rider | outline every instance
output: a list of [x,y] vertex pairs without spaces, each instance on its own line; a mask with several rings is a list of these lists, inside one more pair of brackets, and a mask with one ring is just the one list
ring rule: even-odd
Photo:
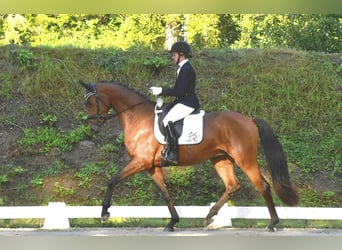
[[169,53],[172,53],[172,61],[178,65],[176,81],[173,88],[151,87],[150,90],[153,95],[170,96],[174,96],[175,98],[171,108],[163,120],[164,127],[166,128],[166,138],[167,142],[162,153],[162,166],[176,165],[179,163],[178,158],[178,138],[174,126],[175,122],[182,119],[194,111],[200,109],[200,104],[195,92],[196,78],[196,74],[188,59],[191,57],[191,50],[189,44],[183,41],[174,43]]

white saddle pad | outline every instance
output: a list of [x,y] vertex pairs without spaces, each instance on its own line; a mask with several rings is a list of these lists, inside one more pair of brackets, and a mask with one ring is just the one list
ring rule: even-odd
[[[199,114],[192,114],[184,118],[183,129],[181,136],[179,137],[178,144],[180,145],[184,145],[197,144],[201,142],[203,138],[203,117],[205,113],[202,109]],[[162,134],[159,129],[158,122],[158,117],[159,116],[155,115],[154,126],[154,133],[155,137],[159,143],[164,144],[165,144],[166,140],[164,136]]]

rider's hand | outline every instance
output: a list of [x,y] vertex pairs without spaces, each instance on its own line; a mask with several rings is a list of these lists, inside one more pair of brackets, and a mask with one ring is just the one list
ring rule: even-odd
[[162,88],[160,87],[150,87],[150,88],[149,90],[151,94],[156,95],[160,95],[162,92]]

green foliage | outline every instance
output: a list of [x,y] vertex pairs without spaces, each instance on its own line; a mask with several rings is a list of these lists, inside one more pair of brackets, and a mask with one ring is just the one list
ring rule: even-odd
[[0,97],[6,100],[10,100],[12,97],[14,90],[13,81],[13,77],[8,73],[4,72],[0,72]]
[[101,57],[98,59],[99,65],[103,67],[111,73],[114,74],[114,73],[118,73],[124,70],[126,64],[129,59],[127,56],[119,51],[112,51],[114,52],[104,53],[103,53]]
[[15,173],[21,175],[25,173],[26,169],[22,168],[24,167],[18,166],[15,168]]
[[[73,15],[67,14],[27,14],[23,15],[17,14],[11,14],[6,16],[1,16],[5,19],[0,24],[0,33],[4,34],[3,44],[13,43],[18,44],[27,44],[59,47],[60,46],[72,46],[86,48],[109,48],[113,47],[125,50],[137,46],[143,46],[152,49],[160,49],[168,46],[175,41],[185,39],[195,47],[204,48],[214,48],[234,45],[240,48],[252,47],[257,48],[276,48],[283,47],[315,51],[340,52],[342,47],[341,15],[331,14],[243,14],[236,15],[224,14],[103,14],[94,15],[84,14]],[[27,66],[32,67],[33,65],[24,62]]]
[[57,176],[63,172],[64,170],[69,169],[69,166],[66,165],[61,161],[57,159],[53,162],[53,163],[46,168],[39,172],[37,176],[38,180],[39,178],[50,177]]
[[88,188],[93,179],[93,176],[102,174],[104,171],[101,167],[96,164],[92,163],[88,163],[83,166],[82,167],[78,172],[76,172],[74,176],[80,179],[78,186],[82,188]]
[[49,115],[42,115],[41,118],[44,123],[49,126],[53,126],[57,121],[58,119],[56,115],[52,115],[48,114]]
[[183,204],[190,204],[191,202],[192,192],[194,191],[192,186],[193,186],[196,180],[195,173],[195,171],[193,167],[185,167],[183,168],[171,167],[169,172],[169,176],[167,180],[167,184],[170,188],[170,190],[173,190],[172,195],[173,199],[176,205],[178,203]]
[[54,184],[55,188],[54,192],[58,195],[62,197],[70,196],[75,194],[75,190],[72,188],[65,187],[58,182],[54,182],[56,183]]
[[[12,182],[14,178],[19,178],[23,176],[27,171],[27,169],[26,169],[21,166],[13,166],[12,164],[9,164],[5,165],[0,165],[0,187],[1,189],[1,185],[4,184]],[[20,185],[17,185],[16,188],[19,188]]]
[[29,44],[32,40],[34,36],[30,26],[31,23],[29,19],[29,15],[27,19],[24,15],[16,14],[10,14],[6,15],[1,15],[1,20],[2,18],[3,22],[0,22],[0,34],[2,33],[3,40],[7,43],[21,44],[22,45]]
[[217,25],[219,31],[218,38],[220,45],[220,47],[224,47],[233,45],[235,41],[238,41],[240,36],[240,29],[239,24],[237,20],[238,20],[239,15],[223,14],[219,14],[219,21]]
[[103,173],[103,169],[101,167],[94,163],[87,163],[75,174],[77,177],[90,176],[94,174],[100,175],[99,174]]
[[154,187],[150,177],[148,175],[138,174],[133,177],[131,182],[128,182],[131,184],[134,191],[134,194],[132,194],[130,203],[136,204],[136,205],[140,204],[153,205],[155,204],[155,202],[152,195],[154,190]]
[[[299,130],[289,136],[284,136],[281,138],[284,146],[288,150],[291,161],[301,167],[301,169],[306,177],[307,178],[314,179],[314,173],[323,171],[327,173],[327,177],[333,178],[336,175],[342,174],[342,160],[340,152],[342,152],[342,147],[340,141],[336,135],[329,136],[325,137],[324,133],[318,135],[317,132]],[[316,144],[318,140],[320,143]]]
[[[211,203],[216,201],[223,193],[225,189],[224,184],[221,180],[216,172],[212,166],[212,164],[210,161],[206,161],[199,166],[194,168],[195,172],[193,177],[191,179],[192,183],[190,189],[193,195],[191,198],[192,199],[191,203],[202,205],[207,205]],[[181,181],[183,180],[178,180]]]
[[159,71],[167,66],[169,61],[164,57],[158,56],[154,56],[148,59],[144,62],[144,65],[148,67],[153,71],[155,72],[159,72]]
[[336,72],[342,75],[342,63],[339,65],[338,66],[336,70]]
[[54,124],[57,120],[56,116],[47,115],[42,117],[43,121],[49,126],[43,127],[38,127],[35,129],[23,129],[24,135],[18,142],[20,146],[32,146],[36,145],[40,147],[39,151],[43,153],[48,151],[53,148],[56,148],[59,152],[70,151],[72,147],[72,145],[91,135],[89,127],[84,125],[78,126],[75,130],[71,130],[68,134],[55,128],[50,126]]
[[119,167],[112,163],[105,169],[106,176],[109,180],[111,178],[115,175],[118,174],[119,171]]
[[131,15],[127,15],[124,22],[121,25],[116,35],[116,40],[115,45],[126,50],[130,47],[140,45],[147,47],[160,49],[162,46],[165,39],[164,37],[165,35],[165,27],[163,15],[157,14],[133,14]]
[[219,16],[214,14],[202,15],[204,14],[191,14],[193,15],[187,15],[186,21],[187,19],[186,28],[186,35],[187,35],[186,39],[193,45],[197,47],[205,48],[212,47],[218,47],[220,43],[219,39],[220,30],[219,32],[218,26],[219,20]]
[[76,116],[79,111],[79,105],[83,100],[83,96],[79,95],[81,88],[78,83],[78,79],[93,81],[95,79],[112,79],[110,75],[104,68],[100,68],[98,62],[97,58],[101,56],[101,53],[92,53],[83,55],[83,51],[69,48],[61,48],[52,50],[45,47],[34,50],[35,54],[38,49],[40,61],[38,68],[35,74],[29,73],[22,75],[18,89],[18,94],[22,95],[24,100],[29,103],[40,107],[40,113],[55,115],[59,117],[67,116],[71,114]]
[[42,186],[44,181],[43,178],[37,177],[31,180],[31,184],[33,187],[37,187]]
[[116,143],[120,145],[123,145],[124,143],[124,131],[121,131],[115,140]]
[[113,156],[115,156],[118,150],[119,149],[117,145],[109,143],[110,144],[106,144],[100,147],[99,151],[98,149],[99,158],[104,159],[112,159]]
[[33,52],[30,51],[25,49],[21,49],[17,51],[17,58],[19,65],[28,70],[33,70],[37,69],[36,57]]
[[342,41],[341,43],[342,30],[341,15],[298,14],[280,15],[269,14],[267,15],[256,14],[258,15],[241,15],[239,22],[239,25],[241,29],[241,36],[237,43],[238,47],[253,47],[266,48],[283,47],[314,51],[339,52],[342,50]]
[[91,136],[92,135],[90,129],[89,131],[89,127],[85,125],[79,125],[75,130],[71,130],[66,136],[66,142],[69,144],[73,144],[77,143],[86,138]]
[[61,152],[66,151],[71,149],[71,146],[69,144],[65,144],[66,140],[66,139],[63,133],[56,130],[56,129],[49,127],[40,127],[36,129],[24,129],[24,136],[23,138],[19,140],[19,145],[24,146],[28,146],[39,145],[40,147],[40,152],[47,152],[52,148],[56,148],[61,151]]
[[6,174],[4,175],[0,175],[0,185],[4,183],[8,182],[8,178]]
[[68,167],[65,163],[58,159],[57,159],[53,161],[51,165],[49,165],[45,168],[40,171],[31,181],[31,185],[34,187],[39,187],[43,185],[45,176],[46,177],[52,177],[57,176],[63,173],[64,171],[69,169],[69,165]]
[[339,204],[338,203],[335,197],[335,193],[330,191],[324,192],[321,194],[310,189],[311,188],[305,188],[307,189],[303,189],[300,191],[301,203],[303,206],[312,207],[337,207],[335,206]]

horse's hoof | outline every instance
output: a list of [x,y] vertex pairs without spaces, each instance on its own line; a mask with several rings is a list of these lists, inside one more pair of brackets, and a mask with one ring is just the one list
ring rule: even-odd
[[106,213],[104,213],[101,217],[101,222],[103,223],[107,221],[110,217],[110,213],[108,212]]
[[266,228],[268,232],[275,232],[278,230],[274,227],[269,226]]
[[171,222],[164,228],[164,231],[169,232],[173,232],[175,230],[174,227],[175,223]]
[[165,230],[163,231],[168,232],[174,232],[175,231],[174,227],[167,227],[163,229]]
[[214,219],[210,218],[209,219],[205,219],[203,225],[205,226],[203,227],[208,227],[212,222],[213,224]]

